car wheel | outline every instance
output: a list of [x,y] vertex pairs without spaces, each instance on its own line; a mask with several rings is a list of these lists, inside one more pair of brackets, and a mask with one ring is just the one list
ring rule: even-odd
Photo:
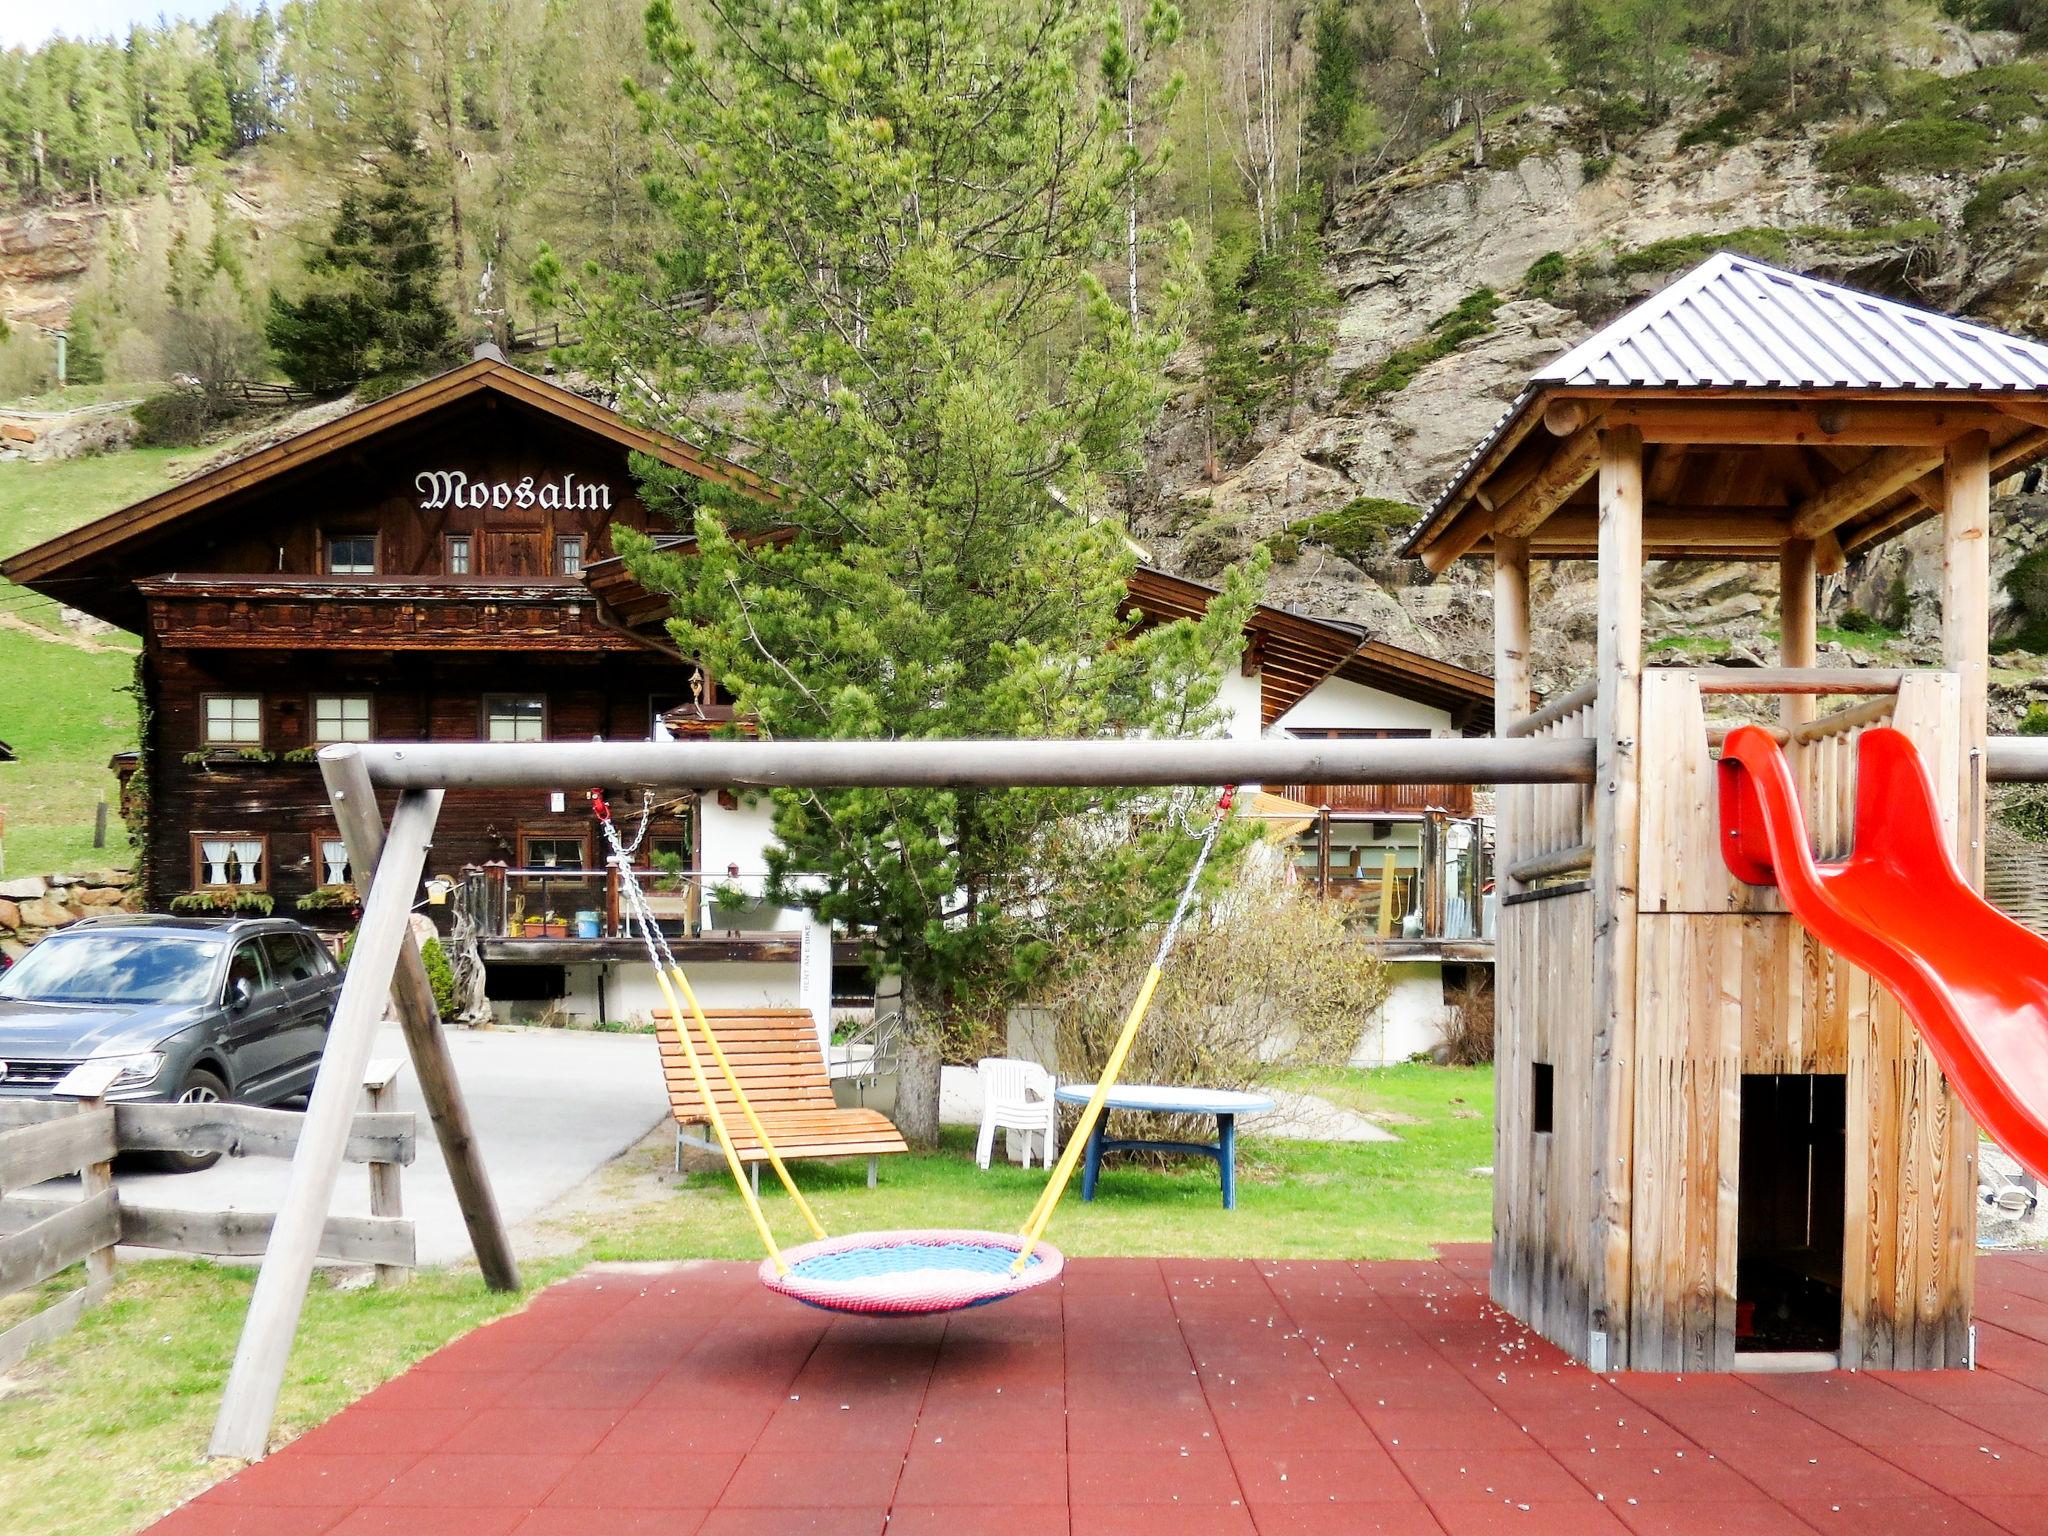
[[[198,1105],[228,1102],[229,1089],[219,1076],[205,1068],[192,1068],[185,1074],[174,1097],[174,1102]],[[220,1158],[220,1152],[194,1153],[160,1152],[153,1155],[155,1164],[163,1170],[173,1172],[197,1172],[213,1166]]]

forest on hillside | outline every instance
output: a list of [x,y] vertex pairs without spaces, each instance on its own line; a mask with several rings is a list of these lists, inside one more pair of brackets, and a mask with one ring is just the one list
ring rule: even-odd
[[[655,148],[643,118],[666,76],[649,54],[642,0],[291,0],[275,8],[229,4],[205,22],[164,21],[113,39],[66,39],[0,54],[0,208],[119,207],[69,317],[72,382],[193,380],[184,416],[204,416],[205,392],[227,379],[285,377],[319,392],[416,375],[461,354],[473,338],[553,318],[563,287],[533,288],[533,267],[632,275],[655,303],[690,303],[721,276],[663,242]],[[1137,321],[1151,312],[1178,259],[1201,278],[1198,315],[1212,453],[1227,458],[1273,410],[1291,410],[1328,353],[1335,298],[1325,275],[1337,202],[1444,140],[1470,165],[1500,158],[1500,125],[1546,104],[1565,111],[1594,168],[1626,138],[1710,97],[1712,133],[1760,132],[1846,111],[1885,112],[1893,84],[1886,39],[1901,21],[1935,14],[1915,0],[1110,0],[1083,60],[1083,88],[1132,161],[1122,239],[1098,254],[1102,276]],[[1946,15],[1974,27],[2048,35],[2048,0],[1944,0]],[[0,341],[0,399],[48,386],[51,348],[24,326]],[[271,188],[258,217],[237,178],[259,167]],[[685,34],[706,24],[683,5]]]

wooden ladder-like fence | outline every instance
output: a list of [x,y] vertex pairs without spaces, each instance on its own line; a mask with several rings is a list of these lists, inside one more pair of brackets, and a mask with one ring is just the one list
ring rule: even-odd
[[[34,1347],[64,1333],[113,1286],[116,1244],[212,1257],[259,1256],[266,1251],[274,1216],[269,1212],[188,1210],[123,1202],[113,1182],[112,1161],[124,1151],[291,1157],[297,1148],[302,1114],[228,1103],[108,1103],[104,1096],[116,1068],[86,1063],[49,1099],[0,1100],[0,1302],[84,1264],[84,1283],[0,1332],[0,1371],[10,1368]],[[369,1167],[371,1216],[330,1216],[322,1232],[318,1256],[337,1262],[374,1265],[380,1285],[401,1284],[417,1261],[414,1227],[402,1214],[399,1168],[415,1160],[416,1116],[390,1109],[399,1062],[379,1060],[364,1073],[365,1110],[356,1115],[344,1157]],[[76,1175],[80,1181],[77,1198],[23,1193],[50,1180]]]

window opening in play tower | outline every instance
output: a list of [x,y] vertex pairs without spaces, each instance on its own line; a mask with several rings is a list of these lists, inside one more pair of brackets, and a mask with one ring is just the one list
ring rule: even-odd
[[1534,1062],[1531,1071],[1531,1127],[1534,1134],[1550,1134],[1554,1127],[1554,1067],[1551,1063]]
[[1840,1349],[1844,1254],[1846,1083],[1843,1074],[1744,1074],[1742,1081],[1737,1264],[1737,1351],[1751,1353],[1836,1352]]

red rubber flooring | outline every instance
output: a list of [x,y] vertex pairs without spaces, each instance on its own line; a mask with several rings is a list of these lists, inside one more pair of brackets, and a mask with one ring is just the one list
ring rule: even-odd
[[1752,1377],[1591,1376],[1484,1301],[1484,1249],[1463,1248],[1432,1264],[1086,1259],[1069,1264],[1063,1287],[947,1318],[900,1322],[831,1318],[760,1291],[748,1265],[704,1263],[651,1273],[594,1272],[544,1291],[528,1309],[462,1338],[273,1456],[204,1494],[154,1527],[157,1536],[793,1536],[941,1536],[1157,1533],[1161,1536],[1757,1536],[2048,1533],[2048,1256],[1987,1256],[1981,1270],[1979,1371]]

